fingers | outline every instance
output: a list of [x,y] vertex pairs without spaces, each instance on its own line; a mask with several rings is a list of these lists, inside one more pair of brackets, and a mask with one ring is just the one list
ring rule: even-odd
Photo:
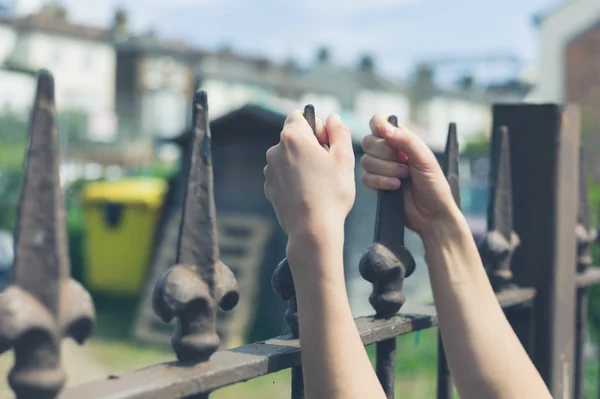
[[319,144],[323,145],[328,144],[329,140],[326,128],[322,121],[318,118],[316,118],[316,136],[319,142]]
[[371,119],[370,125],[372,132],[376,132],[387,144],[397,151],[406,154],[411,165],[421,170],[427,170],[432,168],[437,162],[434,155],[427,145],[416,135],[404,127],[395,127],[388,122],[384,115],[377,115]]
[[354,153],[352,143],[351,131],[343,124],[339,115],[335,114],[329,116],[326,122],[326,129],[329,141],[330,149],[331,152],[345,159],[354,160]]
[[384,160],[367,154],[360,159],[361,167],[367,172],[376,175],[403,179],[409,177],[409,169],[408,165],[402,163]]
[[362,177],[362,181],[365,186],[372,189],[379,190],[395,190],[400,188],[401,184],[400,178],[383,176],[370,173],[366,172]]
[[388,161],[399,161],[399,155],[397,150],[388,145],[384,139],[380,138],[373,135],[368,135],[363,138],[362,143],[362,147],[365,153],[377,158]]

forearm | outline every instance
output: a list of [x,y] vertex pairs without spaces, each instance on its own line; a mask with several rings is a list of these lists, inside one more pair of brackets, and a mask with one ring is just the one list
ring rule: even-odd
[[458,389],[462,398],[512,398],[516,397],[539,398],[549,398],[550,394],[544,384],[507,320],[497,300],[486,274],[468,226],[463,216],[457,210],[452,216],[423,235],[430,277],[446,354]]
[[313,236],[298,238],[291,238],[288,247],[288,258],[293,270],[297,296],[301,349],[306,394],[308,398],[383,398],[384,394],[374,372],[359,335],[349,305],[344,281],[343,264],[343,228],[334,232],[329,231],[326,237]]

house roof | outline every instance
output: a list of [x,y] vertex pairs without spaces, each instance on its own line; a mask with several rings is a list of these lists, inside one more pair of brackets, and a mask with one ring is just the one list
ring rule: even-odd
[[96,41],[110,42],[112,39],[112,34],[110,29],[106,29],[81,25],[72,23],[67,20],[51,14],[41,13],[18,18],[0,17],[0,24],[8,25],[19,31],[39,31],[52,34]]
[[186,57],[198,58],[207,53],[188,45],[182,41],[160,39],[152,34],[145,34],[147,35],[132,36],[122,41],[117,42],[116,45],[117,51],[122,52],[143,52],[163,54],[167,54]]

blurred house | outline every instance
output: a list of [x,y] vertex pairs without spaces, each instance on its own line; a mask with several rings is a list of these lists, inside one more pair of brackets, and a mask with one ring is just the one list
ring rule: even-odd
[[152,32],[141,35],[132,35],[129,31],[127,15],[124,11],[118,10],[114,18],[113,28],[117,58],[116,65],[116,99],[120,136],[126,140],[153,139],[157,137],[172,137],[179,134],[187,126],[190,113],[189,105],[193,96],[195,85],[195,71],[201,52],[188,46],[184,43],[164,40]]
[[600,3],[596,0],[568,0],[550,11],[536,17],[535,22],[539,32],[539,44],[540,48],[539,65],[539,80],[536,88],[530,97],[531,101],[552,102],[560,102],[571,101],[583,103],[600,96],[600,77],[597,72],[600,67],[600,59],[598,48],[600,41]]
[[600,181],[600,99],[600,45],[600,2],[596,0],[570,0],[542,15],[537,17],[536,22],[539,32],[540,57],[539,64],[539,82],[529,100],[539,102],[575,103],[582,108],[582,139],[589,168],[594,171],[596,181]]
[[209,96],[212,117],[217,118],[248,104],[267,107],[288,107],[290,110],[297,107],[296,103],[307,89],[296,81],[296,67],[291,63],[280,65],[265,58],[249,57],[240,56],[228,48],[224,48],[219,51],[212,53],[205,53],[201,58],[197,66],[198,88],[206,90]]
[[[361,126],[360,130],[363,135],[368,132],[368,123],[371,117],[377,113],[395,114],[402,121],[409,121],[410,103],[405,87],[379,74],[376,69],[375,60],[367,54],[363,56],[356,67],[346,67],[333,63],[328,49],[322,48],[318,50],[316,64],[298,74],[297,81],[308,88],[307,93],[301,98],[306,102],[312,102],[316,108],[317,115],[323,118],[332,113],[339,113],[352,129],[353,126]],[[316,93],[309,88],[318,88],[322,93]]]
[[12,69],[32,72],[42,68],[50,70],[54,75],[57,106],[62,110],[69,109],[80,110],[90,115],[106,114],[114,111],[115,69],[115,53],[112,43],[112,31],[74,24],[68,21],[66,11],[57,4],[44,6],[39,12],[31,15],[12,17],[0,17],[0,34],[9,40],[0,40],[0,53],[4,53],[3,65]]

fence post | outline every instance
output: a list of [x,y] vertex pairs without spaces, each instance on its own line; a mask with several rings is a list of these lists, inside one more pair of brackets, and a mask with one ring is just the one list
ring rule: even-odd
[[64,203],[60,185],[58,135],[54,94],[54,79],[48,71],[41,71],[38,76],[37,91],[33,107],[30,125],[30,137],[15,233],[15,257],[13,269],[13,282],[0,296],[0,354],[13,347],[15,362],[9,376],[9,383],[18,398],[55,398],[67,378],[61,366],[60,348],[62,337],[70,336],[81,344],[91,335],[95,316],[94,308],[91,298],[82,286],[70,278],[70,269]]
[[[373,290],[369,298],[378,318],[387,318],[395,315],[405,302],[405,297],[402,291],[404,279],[412,274],[415,269],[415,261],[411,254],[404,246],[404,227],[405,226],[403,188],[395,191],[380,191],[378,195],[378,202],[374,243],[360,260],[359,269],[361,276],[373,284]],[[376,372],[388,399],[394,398],[396,338],[376,343]],[[390,116],[388,122],[397,127],[397,120],[396,116]]]
[[195,96],[193,104],[193,117],[194,137],[190,156],[187,160],[185,170],[187,182],[182,215],[180,223],[176,265],[172,266],[157,282],[153,294],[153,309],[165,323],[177,318],[177,330],[172,339],[173,348],[180,361],[207,361],[218,348],[220,342],[216,327],[216,318],[217,306],[226,311],[233,309],[239,300],[236,280],[230,269],[220,261],[214,199],[211,151],[211,138],[208,117],[208,106],[206,93],[200,90]]
[[499,126],[507,126],[511,134],[510,146],[514,212],[514,228],[522,242],[515,252],[513,260],[513,280],[517,285],[534,287],[537,291],[534,313],[534,326],[536,339],[532,346],[531,357],[555,399],[571,398],[573,383],[574,357],[573,352],[574,336],[573,313],[575,309],[575,272],[576,244],[574,236],[577,216],[577,208],[579,161],[579,113],[576,107],[570,106],[565,109],[553,104],[503,104],[493,106],[493,135],[497,135]]
[[[461,203],[460,195],[459,172],[459,148],[457,138],[457,131],[455,123],[450,123],[444,155],[443,171],[450,186],[453,197],[460,209]],[[452,399],[454,390],[451,375],[445,354],[441,333],[438,331],[438,354],[437,399]]]

